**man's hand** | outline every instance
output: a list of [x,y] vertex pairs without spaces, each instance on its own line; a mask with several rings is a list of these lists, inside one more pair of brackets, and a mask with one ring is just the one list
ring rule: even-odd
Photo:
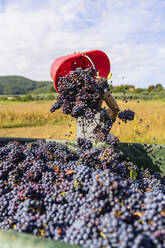
[[115,121],[118,114],[119,110],[111,109],[106,109],[106,112],[107,114],[111,120]]

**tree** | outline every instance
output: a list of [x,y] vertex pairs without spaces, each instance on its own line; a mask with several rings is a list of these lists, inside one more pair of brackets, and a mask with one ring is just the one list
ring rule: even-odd
[[150,85],[147,90],[150,92],[155,89],[155,86],[154,85]]
[[156,84],[155,88],[159,91],[163,90],[163,86],[160,84]]

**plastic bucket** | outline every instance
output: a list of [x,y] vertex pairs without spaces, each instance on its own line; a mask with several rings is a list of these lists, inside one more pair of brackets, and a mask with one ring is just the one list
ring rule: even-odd
[[58,93],[58,80],[62,77],[67,75],[70,71],[74,71],[76,68],[80,67],[84,69],[91,67],[97,71],[98,71],[100,76],[103,77],[107,77],[110,71],[110,61],[108,57],[103,51],[97,50],[91,50],[93,51],[75,53],[57,58],[52,64],[50,73],[54,83],[54,87]]

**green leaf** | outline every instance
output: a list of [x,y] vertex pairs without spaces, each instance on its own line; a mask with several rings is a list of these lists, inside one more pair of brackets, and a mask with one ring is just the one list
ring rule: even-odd
[[137,176],[137,174],[136,170],[130,169],[130,177],[132,180],[136,180]]

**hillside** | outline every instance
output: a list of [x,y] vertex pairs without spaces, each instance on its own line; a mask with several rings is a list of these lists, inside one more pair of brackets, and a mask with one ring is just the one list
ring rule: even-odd
[[53,83],[50,81],[44,81],[38,82],[40,81],[34,81],[24,77],[20,76],[0,76],[0,95],[17,95],[33,93],[47,93],[52,91],[53,89]]

